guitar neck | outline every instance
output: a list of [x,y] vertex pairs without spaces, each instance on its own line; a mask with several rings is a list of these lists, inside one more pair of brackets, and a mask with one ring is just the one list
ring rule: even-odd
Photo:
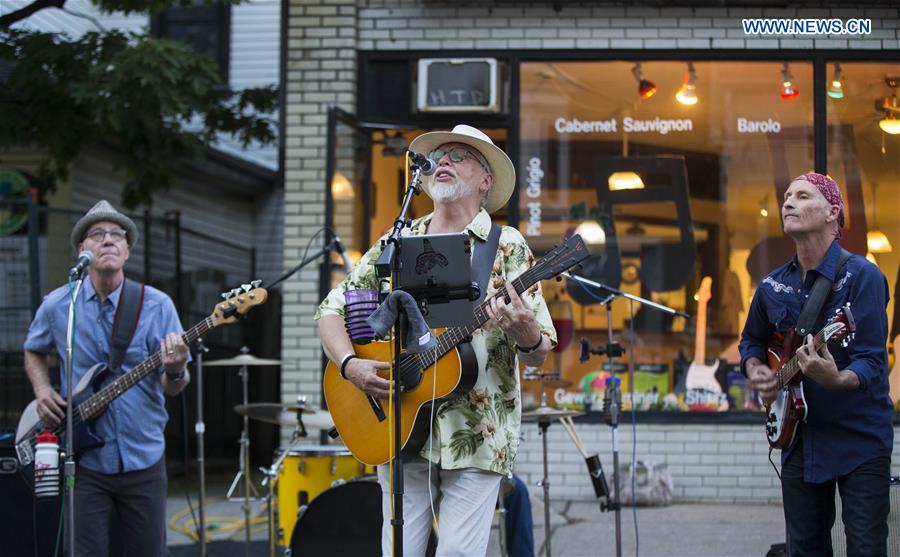
[[[790,382],[800,371],[799,364],[799,359],[795,352],[793,357],[789,360],[776,372],[776,376],[779,380],[780,385],[783,386]],[[817,351],[825,344],[824,335],[824,330],[817,332],[813,340],[815,350]]]
[[[490,299],[486,299],[474,309],[475,323],[464,327],[448,328],[436,338],[437,345],[433,348],[418,355],[420,365],[425,368],[433,365],[439,358],[471,335],[490,318],[487,311],[490,304]],[[541,275],[540,269],[541,263],[540,262],[511,282],[517,294],[521,294],[536,283]],[[502,299],[506,293],[505,288],[499,290],[492,299]]]
[[[84,417],[91,417],[105,409],[112,401],[138,383],[153,371],[158,370],[162,363],[161,353],[157,351],[137,366],[100,390],[79,405],[78,410]],[[184,341],[188,345],[204,334],[215,326],[211,318],[207,317],[187,331],[183,332],[181,336]]]
[[705,365],[705,348],[707,317],[707,302],[703,300],[698,303],[696,323],[694,357],[693,362],[698,365]]

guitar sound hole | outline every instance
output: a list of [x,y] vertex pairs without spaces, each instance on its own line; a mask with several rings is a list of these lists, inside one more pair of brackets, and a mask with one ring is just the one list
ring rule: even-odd
[[418,386],[422,379],[422,372],[421,368],[413,355],[408,354],[401,356],[400,375],[399,373],[402,390],[409,390]]

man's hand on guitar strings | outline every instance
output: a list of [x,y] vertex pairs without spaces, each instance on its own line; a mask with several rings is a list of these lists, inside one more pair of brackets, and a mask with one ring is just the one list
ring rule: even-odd
[[510,282],[505,285],[506,293],[505,299],[492,297],[487,308],[488,315],[496,322],[498,326],[520,346],[531,346],[535,344],[541,334],[532,310],[515,291]]
[[374,397],[384,399],[388,398],[393,383],[377,374],[379,370],[385,370],[390,368],[390,364],[378,361],[359,358],[354,358],[347,363],[345,372],[347,379],[351,381],[355,386],[367,394]]
[[808,377],[828,389],[851,389],[859,387],[859,380],[855,373],[849,370],[843,371],[839,370],[830,352],[824,343],[818,352],[816,352],[813,337],[810,333],[806,338],[804,343],[797,351],[798,364],[804,376]]
[[42,422],[47,426],[54,427],[60,423],[65,417],[66,400],[49,385],[45,386],[35,390],[36,405],[37,413]]
[[160,341],[160,352],[163,365],[167,374],[173,375],[178,373],[183,370],[187,361],[188,353],[188,348],[179,334],[175,333],[170,333]]
[[774,400],[778,392],[779,388],[774,372],[765,364],[754,358],[749,358],[746,363],[748,380],[753,389],[758,391],[763,400],[768,403]]

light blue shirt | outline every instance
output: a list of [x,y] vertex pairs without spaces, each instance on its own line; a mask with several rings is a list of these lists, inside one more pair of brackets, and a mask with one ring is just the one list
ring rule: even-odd
[[[106,442],[102,447],[86,450],[80,456],[79,465],[97,472],[109,474],[147,469],[159,461],[165,450],[164,430],[168,417],[165,405],[161,373],[165,370],[161,367],[113,401],[108,408],[94,423],[95,433]],[[83,284],[76,303],[76,331],[74,348],[73,385],[78,385],[79,381],[94,364],[108,362],[112,327],[122,285],[101,302],[91,282],[88,278]],[[122,362],[120,373],[128,372],[160,349],[160,340],[169,332],[182,333],[183,329],[172,301],[166,294],[150,286],[145,286],[142,311],[136,331]],[[64,285],[48,294],[39,308],[31,325],[24,346],[25,350],[46,354],[56,351],[61,359],[60,371],[61,393],[65,398],[66,348],[66,332],[68,316],[68,286]]]

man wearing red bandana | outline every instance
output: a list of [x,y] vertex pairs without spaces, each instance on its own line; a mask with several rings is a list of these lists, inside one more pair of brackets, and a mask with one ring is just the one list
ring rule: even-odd
[[832,178],[814,172],[795,177],[784,195],[781,217],[784,231],[795,243],[796,253],[790,261],[768,274],[757,286],[740,342],[741,365],[750,382],[767,402],[774,400],[780,389],[777,378],[767,364],[766,347],[772,332],[786,333],[793,330],[818,276],[825,276],[832,284],[810,333],[818,332],[836,309],[849,303],[856,325],[855,337],[846,347],[832,342],[815,351],[812,334],[807,334],[796,354],[802,374],[802,390],[808,410],[807,419],[798,425],[796,442],[781,454],[781,479],[790,556],[833,555],[830,532],[835,520],[835,488],[839,489],[847,543],[846,555],[885,556],[888,531],[890,460],[893,444],[893,405],[889,396],[887,357],[886,353],[888,282],[878,268],[863,257],[844,252],[838,242],[844,222],[844,205],[839,186]]

